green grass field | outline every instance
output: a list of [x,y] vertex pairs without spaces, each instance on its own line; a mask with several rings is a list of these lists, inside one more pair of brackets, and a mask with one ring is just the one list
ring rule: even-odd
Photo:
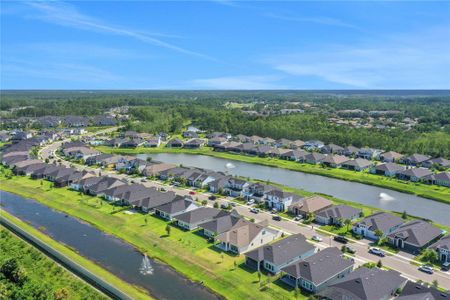
[[[27,277],[19,282],[14,281],[4,276],[0,276],[1,295],[7,299],[108,299],[108,297],[102,294],[63,268],[39,251],[16,236],[5,228],[0,225],[0,244],[2,251],[0,251],[0,266],[2,266],[7,262],[16,261],[18,270]],[[57,296],[66,296],[63,298],[57,298]]]
[[[219,251],[203,237],[194,232],[186,232],[173,226],[170,236],[166,236],[165,229],[167,222],[155,217],[138,213],[130,215],[120,211],[114,211],[114,207],[98,198],[83,195],[65,188],[52,188],[48,182],[30,179],[25,177],[14,177],[10,179],[0,178],[1,189],[34,199],[48,206],[87,221],[103,231],[114,235],[132,244],[150,256],[168,264],[178,271],[194,281],[203,282],[205,286],[229,299],[282,299],[294,297],[294,291],[277,280],[261,289],[256,272],[247,270],[243,264],[244,260],[243,256],[233,256]],[[261,281],[265,282],[269,278],[263,275]]]
[[104,146],[100,146],[95,148],[105,153],[127,154],[160,153],[181,153],[206,155],[221,158],[274,167],[283,168],[296,171],[314,174],[367,184],[386,188],[423,197],[450,204],[450,188],[446,187],[406,181],[403,181],[393,178],[371,174],[367,172],[359,172],[342,169],[332,168],[325,168],[319,165],[303,164],[296,162],[273,158],[265,158],[254,156],[248,156],[223,152],[217,152],[207,147],[203,147],[199,149],[177,149],[161,147],[155,148],[138,147],[133,149],[113,148]]

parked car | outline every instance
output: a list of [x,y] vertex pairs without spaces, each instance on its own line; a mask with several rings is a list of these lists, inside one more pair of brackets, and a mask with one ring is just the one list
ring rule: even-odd
[[228,209],[229,208],[229,204],[225,203],[223,203],[219,206],[223,209]]
[[271,210],[272,215],[273,214],[279,213],[278,212],[278,210],[274,208]]
[[369,250],[369,253],[382,257],[386,256],[385,255],[384,251],[381,250],[381,249],[373,247],[372,246]]
[[281,221],[281,217],[279,215],[275,215],[271,218],[276,221]]
[[230,202],[230,204],[232,207],[236,207],[236,203],[232,202]]
[[141,181],[142,182],[146,182],[149,181],[145,178],[142,178]]
[[434,272],[433,268],[429,265],[422,265],[417,269],[425,273],[431,274],[435,273]]
[[195,195],[197,193],[193,191],[189,191],[190,196],[191,195]]
[[341,243],[346,244],[348,243],[348,239],[346,237],[338,235],[337,235],[335,236],[334,236],[333,240]]
[[312,240],[313,240],[317,242],[322,242],[323,240],[320,236],[316,235],[315,234],[312,238]]
[[215,200],[218,198],[216,196],[212,195],[207,198],[210,200]]
[[168,191],[163,187],[162,188],[161,186],[160,191],[164,192]]
[[259,213],[259,209],[255,208],[251,208],[250,211],[251,212],[257,214]]
[[255,203],[256,202],[252,199],[251,198],[248,202],[247,200],[247,205],[251,205]]
[[446,262],[442,264],[441,270],[445,272],[450,270],[450,262]]

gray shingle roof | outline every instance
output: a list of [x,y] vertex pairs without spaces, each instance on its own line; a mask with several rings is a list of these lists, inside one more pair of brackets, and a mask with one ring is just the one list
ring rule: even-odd
[[324,249],[309,257],[301,261],[288,266],[282,269],[286,273],[296,278],[302,278],[314,283],[316,285],[320,284],[350,267],[354,264],[353,260],[344,258],[342,253],[337,247],[330,247]]
[[450,299],[450,291],[444,292],[440,291],[433,287],[429,287],[425,285],[408,281],[403,289],[401,295],[395,300],[446,300]]
[[177,216],[176,217],[177,220],[187,223],[192,224],[197,224],[209,221],[222,214],[227,214],[227,213],[221,210],[216,209],[207,207],[200,207],[200,208],[181,214]]
[[222,233],[232,228],[240,219],[242,218],[231,215],[227,215],[220,217],[208,222],[202,224],[201,227],[212,232],[221,233]]
[[358,222],[359,224],[363,224],[368,227],[369,230],[373,231],[377,230],[381,230],[383,233],[387,233],[389,229],[395,226],[403,223],[403,221],[400,217],[384,212],[378,212],[376,213],[371,215]]
[[336,205],[338,206],[333,206],[329,208],[324,209],[316,213],[316,215],[322,217],[326,218],[330,218],[332,217],[334,218],[351,219],[352,217],[361,213],[361,209],[358,209],[350,206],[344,205]]
[[443,249],[450,250],[450,234],[443,237],[439,240],[430,246],[429,248],[434,249]]
[[305,236],[301,234],[296,234],[287,237],[272,244],[263,246],[245,254],[246,256],[258,261],[264,260],[270,262],[275,265],[281,265],[286,263],[292,259],[312,250],[316,248],[306,240]]
[[185,199],[178,199],[171,202],[163,204],[154,208],[157,210],[170,214],[178,213],[185,210],[190,206],[194,204],[193,202]]
[[331,285],[318,295],[332,300],[345,299],[361,300],[370,299],[386,299],[391,297],[391,293],[404,284],[408,280],[400,276],[400,273],[392,270],[385,271],[377,268],[370,269],[363,267],[357,269],[342,279]]
[[376,166],[375,169],[380,171],[387,172],[401,171],[405,170],[405,166],[400,165],[395,163],[384,163],[386,164],[381,164]]
[[387,236],[394,238],[400,238],[409,244],[413,245],[417,247],[422,247],[426,245],[430,241],[438,237],[442,234],[442,230],[434,226],[429,223],[422,220],[414,220],[404,224],[394,231]]

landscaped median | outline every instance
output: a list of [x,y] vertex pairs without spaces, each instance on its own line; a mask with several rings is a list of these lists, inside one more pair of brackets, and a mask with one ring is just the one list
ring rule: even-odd
[[134,245],[141,251],[156,259],[163,261],[190,279],[198,282],[202,282],[205,286],[229,299],[281,299],[295,296],[293,289],[278,281],[272,282],[274,278],[263,275],[260,281],[257,273],[245,268],[243,256],[233,256],[219,251],[201,235],[197,232],[187,232],[173,226],[168,237],[166,233],[167,222],[156,217],[141,213],[127,214],[118,210],[113,206],[99,198],[83,195],[65,188],[53,188],[49,182],[14,176],[10,179],[0,176],[0,189],[18,194],[24,197],[34,199],[48,206],[66,213],[88,222],[105,232],[116,236]]
[[94,263],[78,254],[73,250],[66,246],[62,245],[45,234],[15,217],[3,210],[1,212],[2,217],[6,219],[24,231],[25,231],[42,241],[52,248],[59,252],[85,269],[112,285],[127,295],[134,299],[150,299],[151,297],[143,290],[132,285],[128,284]]
[[315,165],[302,163],[275,158],[267,158],[255,156],[251,156],[214,151],[208,147],[203,147],[199,149],[170,148],[160,147],[155,148],[141,147],[126,149],[128,148],[115,148],[104,146],[97,146],[96,149],[104,153],[126,154],[131,155],[150,153],[179,153],[205,155],[232,160],[240,161],[249,163],[281,168],[335,178],[348,181],[352,181],[381,187],[406,193],[412,194],[437,201],[450,204],[450,188],[446,187],[406,181],[401,181],[394,178],[371,174],[366,172],[359,172],[336,168],[326,168],[319,165]]

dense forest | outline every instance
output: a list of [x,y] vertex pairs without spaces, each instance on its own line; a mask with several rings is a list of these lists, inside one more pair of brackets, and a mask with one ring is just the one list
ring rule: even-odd
[[[327,143],[335,143],[343,146],[352,144],[359,147],[366,146],[406,153],[423,153],[435,156],[450,157],[450,92],[446,91],[25,91],[3,91],[0,107],[5,116],[12,117],[54,115],[96,115],[104,113],[107,109],[120,106],[129,106],[130,120],[125,123],[127,129],[153,133],[162,131],[179,133],[187,124],[192,123],[199,127],[208,131],[225,131],[234,134],[258,135],[275,138],[302,139],[317,139]],[[338,126],[328,121],[338,110],[358,109],[366,111],[376,110],[380,111],[395,110],[400,112],[392,119],[414,118],[418,124],[408,131],[400,127],[385,130],[373,128],[357,128],[346,126]],[[252,110],[258,111],[285,108],[301,107],[306,111],[302,114],[284,115],[252,116],[247,114],[239,107],[226,107],[227,102],[250,105]],[[12,109],[18,107],[26,108],[18,110]]]
[[108,299],[84,283],[34,248],[21,240],[0,226],[0,299],[22,300],[23,299],[54,299],[58,300],[69,299]]

